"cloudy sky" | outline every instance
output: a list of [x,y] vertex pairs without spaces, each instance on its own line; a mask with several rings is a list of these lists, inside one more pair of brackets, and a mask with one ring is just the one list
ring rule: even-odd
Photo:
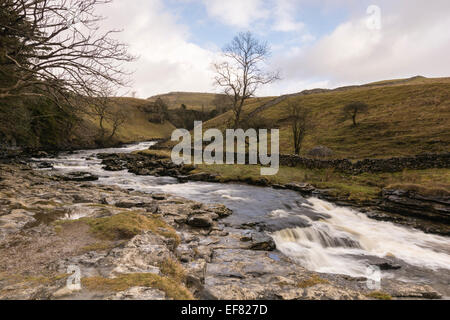
[[258,95],[280,95],[317,87],[330,88],[350,84],[360,84],[373,81],[422,75],[429,77],[450,76],[450,0],[223,0],[116,0],[102,8],[100,13],[108,19],[103,23],[105,28],[123,29],[119,39],[130,45],[130,51],[140,58],[128,67],[134,72],[133,88],[141,98],[172,91],[214,92],[211,64],[219,59],[220,50],[240,31],[251,31],[261,40],[268,41],[272,49],[272,55],[268,63],[269,68],[280,71],[282,80],[259,90]]

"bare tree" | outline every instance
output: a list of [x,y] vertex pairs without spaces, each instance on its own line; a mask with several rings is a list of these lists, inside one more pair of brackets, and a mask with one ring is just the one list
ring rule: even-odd
[[297,101],[290,101],[288,104],[289,117],[291,124],[291,126],[293,137],[294,150],[295,154],[300,155],[304,138],[307,132],[312,126],[309,115],[309,110],[304,107]]
[[[89,104],[84,111],[87,114],[97,119],[99,124],[100,132],[98,139],[99,143],[104,143],[112,140],[116,134],[118,129],[124,124],[126,120],[126,116],[119,106],[115,105],[109,94],[105,91],[102,96],[90,99]],[[110,127],[110,132],[107,137],[108,127]]]
[[347,118],[351,118],[354,126],[357,126],[357,115],[363,113],[367,113],[368,111],[368,105],[362,102],[353,102],[344,106],[342,113],[343,113],[343,118],[344,122]]
[[[266,129],[268,130],[272,129],[276,127],[276,122],[268,118],[262,117],[262,116],[258,114],[254,116],[245,118],[241,122],[241,127],[243,130],[254,129],[258,132],[262,129]],[[257,141],[259,144],[260,139],[259,135],[257,135]]]
[[224,113],[231,108],[230,99],[225,95],[219,94],[217,95],[216,95],[212,103],[214,105],[217,112],[217,114],[222,114]]
[[112,140],[116,134],[118,129],[126,122],[126,117],[125,113],[121,110],[117,110],[117,111],[112,113],[110,116],[109,120],[111,121],[112,125],[111,134],[110,132],[109,140]]
[[0,98],[31,96],[43,96],[51,99],[59,105],[74,102],[79,105],[80,99],[100,96],[105,85],[112,89],[126,84],[127,73],[122,68],[123,63],[132,61],[133,57],[127,53],[127,46],[113,39],[112,36],[117,30],[101,32],[98,24],[103,18],[95,14],[95,9],[100,5],[107,3],[111,0],[1,0],[0,5],[1,14],[0,18],[0,73],[9,79],[0,83]]
[[267,43],[258,41],[249,31],[245,33],[239,33],[223,50],[224,61],[213,65],[216,74],[215,79],[216,86],[221,87],[226,95],[229,97],[234,115],[234,125],[235,129],[239,126],[241,118],[242,109],[246,100],[255,95],[255,93],[260,86],[271,83],[280,78],[278,73],[269,73],[262,71],[261,66],[270,55],[270,49]]
[[159,118],[159,123],[164,124],[166,120],[169,120],[168,107],[167,103],[163,100],[163,99],[159,98],[155,101],[154,106],[155,110]]

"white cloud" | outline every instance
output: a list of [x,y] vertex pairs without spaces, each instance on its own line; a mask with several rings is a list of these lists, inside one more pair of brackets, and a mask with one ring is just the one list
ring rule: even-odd
[[252,23],[261,19],[269,18],[270,12],[264,5],[264,0],[202,0],[205,6],[209,15],[220,20],[222,22],[229,25],[242,28],[248,28]]
[[272,30],[285,32],[298,31],[302,30],[304,28],[304,24],[295,20],[294,13],[295,15],[296,4],[295,0],[276,0],[275,10],[274,13],[275,19],[275,23]]
[[105,22],[105,27],[125,30],[117,36],[122,41],[129,44],[131,53],[140,56],[138,60],[129,66],[130,70],[135,71],[133,89],[137,91],[138,97],[145,98],[155,94],[164,93],[171,91],[213,91],[210,66],[216,54],[213,50],[207,50],[189,41],[190,36],[189,29],[178,22],[175,16],[169,13],[160,0],[134,0],[132,1],[115,1],[106,7],[102,8],[102,15],[109,17]]
[[365,11],[357,18],[352,19],[337,26],[335,30],[312,45],[298,49],[282,57],[277,57],[278,64],[285,73],[285,77],[293,82],[297,79],[329,79],[332,86],[355,83],[363,83],[378,80],[413,76],[418,74],[431,77],[436,76],[449,76],[450,70],[450,60],[447,55],[450,50],[450,15],[450,2],[437,0],[432,2],[416,0],[395,1],[395,5],[385,1],[380,4],[382,16],[382,30],[374,30],[367,28]]
[[[182,0],[187,1],[204,1],[209,13],[224,23],[235,26],[263,23],[268,30],[277,28],[281,31],[300,30],[289,35],[290,39],[276,44],[271,67],[281,71],[283,80],[260,90],[259,95],[275,95],[299,91],[316,86],[325,87],[368,82],[377,80],[413,76],[419,74],[426,76],[450,76],[450,60],[447,55],[450,50],[450,0],[400,0],[396,1],[378,0],[382,16],[382,30],[367,29],[365,8],[354,1],[346,4],[353,15],[327,35],[317,39],[308,33],[294,18],[292,6],[295,1],[272,0],[271,7],[259,0],[242,1]],[[193,43],[189,28],[165,7],[163,0],[136,0],[130,1],[116,0],[100,12],[109,19],[105,22],[109,28],[125,29],[119,38],[129,44],[132,52],[141,58],[130,67],[136,71],[134,78],[134,88],[140,97],[173,91],[213,91],[211,62],[217,59],[217,42],[203,48]],[[339,3],[344,6],[344,0],[322,0],[323,5]],[[272,16],[266,12],[276,4],[279,9],[271,11]]]

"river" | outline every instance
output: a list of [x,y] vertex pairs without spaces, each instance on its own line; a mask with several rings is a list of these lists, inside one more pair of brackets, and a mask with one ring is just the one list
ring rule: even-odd
[[230,224],[235,225],[250,224],[254,226],[263,225],[273,238],[279,251],[294,259],[309,270],[326,273],[343,274],[355,277],[367,276],[368,266],[389,260],[391,264],[390,270],[382,270],[382,277],[393,278],[401,281],[432,285],[446,296],[450,297],[450,238],[429,234],[404,226],[369,219],[365,214],[349,208],[337,206],[331,203],[315,198],[305,198],[293,191],[237,184],[229,184],[198,182],[179,183],[175,178],[165,177],[137,176],[126,171],[110,172],[102,169],[101,161],[95,155],[99,153],[126,153],[149,148],[155,142],[145,142],[118,148],[79,151],[74,153],[64,153],[54,159],[38,159],[53,163],[53,171],[64,173],[79,171],[89,172],[100,177],[96,184],[113,185],[148,193],[167,193],[206,203],[222,203],[234,211],[233,215],[227,219]]

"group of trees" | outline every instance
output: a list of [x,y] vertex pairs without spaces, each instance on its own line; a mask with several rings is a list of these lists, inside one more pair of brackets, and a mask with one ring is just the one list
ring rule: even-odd
[[[215,82],[216,86],[222,88],[225,95],[221,99],[220,105],[229,105],[233,113],[232,125],[235,129],[239,127],[244,129],[251,128],[256,129],[271,128],[275,124],[269,119],[265,119],[260,116],[254,116],[250,118],[245,118],[242,111],[246,101],[253,96],[260,86],[274,82],[280,78],[278,72],[265,72],[262,67],[270,55],[270,49],[267,43],[258,41],[250,32],[238,34],[223,50],[223,62],[213,64],[216,73]],[[288,115],[293,141],[293,149],[296,154],[300,154],[302,148],[302,144],[308,131],[312,129],[314,125],[310,116],[310,110],[301,105],[299,101],[290,100],[287,105]],[[367,103],[359,102],[353,102],[344,106],[342,113],[344,121],[351,117],[354,126],[357,126],[357,116],[362,113],[366,113],[368,109]]]
[[[110,2],[109,0],[0,0],[0,99],[4,101],[23,98],[36,97],[48,100],[61,110],[74,116],[83,112],[98,118],[100,130],[100,140],[111,139],[126,119],[122,111],[114,106],[109,99],[116,89],[127,84],[128,75],[122,68],[124,63],[133,61],[134,57],[127,53],[127,46],[113,39],[116,29],[100,33],[99,23],[103,18],[95,14],[97,6]],[[233,113],[233,127],[267,128],[273,125],[269,120],[259,117],[245,118],[242,111],[246,101],[252,97],[261,86],[274,82],[280,78],[278,72],[266,72],[264,66],[270,54],[269,44],[257,40],[250,32],[238,34],[223,50],[223,61],[214,64],[216,86],[223,89],[223,95],[218,95],[214,101],[216,108],[212,111],[194,112],[181,107],[178,116],[185,119],[184,127],[188,127],[191,120],[204,120],[225,112],[231,109]],[[306,131],[311,127],[308,110],[297,104],[291,103],[288,107],[289,111],[295,152],[299,154]],[[160,99],[153,104],[159,124],[169,120],[170,113],[165,102]],[[351,103],[344,108],[344,114],[351,117],[355,126],[357,115],[367,110],[365,103]]]
[[104,95],[106,91],[126,84],[126,73],[122,68],[123,62],[130,62],[134,58],[127,53],[127,46],[113,39],[111,35],[118,31],[112,30],[101,33],[98,24],[103,18],[95,14],[96,6],[110,2],[109,0],[2,0],[0,6],[0,44],[0,70],[3,80],[0,89],[0,98],[16,96],[44,96],[60,104],[74,103],[74,98],[83,97],[96,97]]
[[[127,51],[127,46],[113,39],[116,30],[100,31],[99,22],[103,19],[95,13],[98,6],[111,2],[107,0],[0,0],[0,98],[3,103],[13,103],[25,98],[46,99],[65,112],[76,116],[83,112],[96,114],[100,119],[101,127],[106,120],[111,124],[113,136],[124,119],[121,114],[114,114],[111,108],[101,104],[107,102],[107,96],[117,88],[127,84],[128,74],[122,69],[122,65],[135,59]],[[100,135],[105,135],[103,126]]]

